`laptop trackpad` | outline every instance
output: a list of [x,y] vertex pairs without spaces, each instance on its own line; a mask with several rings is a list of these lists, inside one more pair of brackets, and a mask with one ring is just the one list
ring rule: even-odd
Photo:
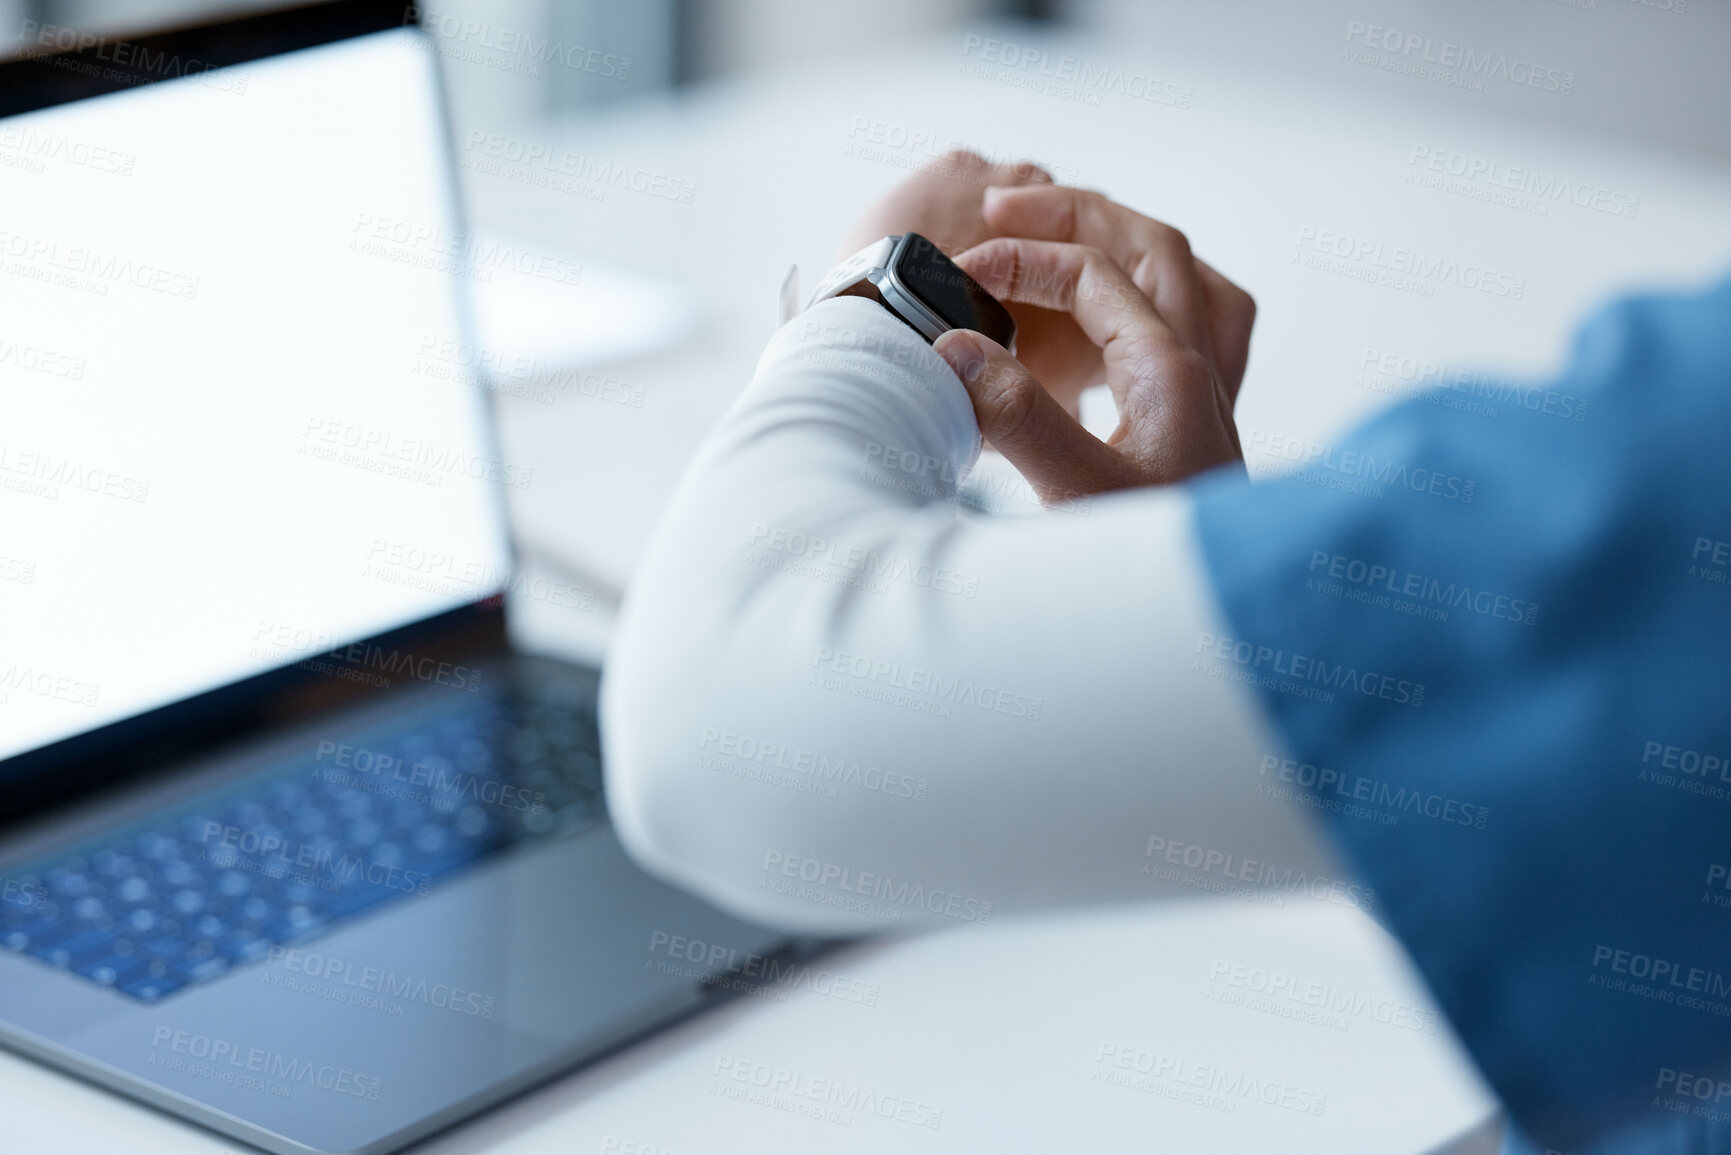
[[666,946],[674,937],[705,945],[698,957],[728,957],[722,968],[776,950],[778,935],[731,918],[646,876],[631,863],[609,827],[603,825],[576,836],[530,843],[462,873],[416,901],[393,905],[299,948],[275,948],[267,960],[153,1006],[139,1006],[65,1041],[89,1056],[317,1149],[352,1151],[507,1083],[525,1084],[704,1000],[694,966],[670,964]]

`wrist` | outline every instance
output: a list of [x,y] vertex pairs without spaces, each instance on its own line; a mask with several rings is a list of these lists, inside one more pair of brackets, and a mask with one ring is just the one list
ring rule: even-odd
[[[869,402],[863,409],[876,415],[878,441],[948,458],[954,453],[971,465],[980,448],[978,425],[967,390],[948,365],[920,335],[895,318],[887,309],[855,293],[823,300],[777,332],[766,349],[759,368],[759,382],[775,378],[802,391],[820,392],[827,397],[849,395]],[[803,366],[808,371],[789,376],[794,366]],[[934,434],[939,441],[926,444]]]
[[868,245],[839,264],[823,281],[812,296],[812,304],[842,295],[860,296],[875,302],[930,343],[949,330],[963,328],[979,331],[1013,352],[1016,327],[1010,311],[923,235],[911,233],[887,236]]

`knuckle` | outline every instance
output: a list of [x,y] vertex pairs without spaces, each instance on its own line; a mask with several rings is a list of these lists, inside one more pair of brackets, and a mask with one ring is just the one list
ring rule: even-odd
[[1166,276],[1188,276],[1193,258],[1188,241],[1183,232],[1154,221],[1154,226],[1148,236],[1148,245],[1137,253],[1129,274],[1135,285],[1152,295],[1153,288]]
[[1083,220],[1088,214],[1096,212],[1098,203],[1104,201],[1103,194],[1093,190],[1057,185],[1053,185],[1050,193],[1057,208],[1055,224],[1058,230],[1052,235],[1065,239],[1074,238]]
[[1130,371],[1132,379],[1138,383],[1149,383],[1164,375],[1160,368],[1173,354],[1173,342],[1166,335],[1154,331],[1144,330],[1131,333],[1123,338],[1121,361]]
[[1006,242],[998,252],[998,270],[1012,288],[1022,288],[1031,268],[1036,267],[1033,258],[1025,243],[1018,238]]
[[1212,363],[1203,353],[1191,346],[1185,345],[1176,350],[1171,358],[1169,372],[1175,383],[1187,389],[1213,384],[1214,374]]
[[989,287],[996,286],[1005,291],[1013,290],[1019,265],[1019,250],[1012,238],[991,238],[953,257],[956,264],[976,280]]
[[956,261],[963,270],[987,287],[1002,292],[1015,292],[1020,261],[1018,248],[1010,238],[993,238],[967,251]]
[[1166,332],[1145,331],[1127,338],[1124,354],[1134,381],[1139,384],[1175,390],[1181,393],[1212,385],[1214,378],[1213,364],[1203,353]]
[[1076,245],[1076,254],[1079,259],[1073,273],[1073,293],[1078,302],[1101,307],[1120,307],[1123,303],[1123,294],[1119,292],[1111,276],[1112,266],[1109,257],[1097,247],[1086,245]]
[[1161,256],[1157,248],[1148,248],[1137,254],[1135,261],[1128,273],[1131,279],[1142,291],[1151,295],[1158,282],[1158,271],[1157,264],[1160,260]]
[[1098,212],[1109,207],[1112,203],[1105,193],[1095,189],[1077,188],[1073,192],[1075,203],[1084,210],[1092,212]]
[[1107,282],[1113,268],[1110,257],[1099,248],[1091,245],[1077,244],[1074,250],[1075,261],[1073,267],[1073,276],[1077,279],[1078,290],[1088,289],[1096,295]]
[[970,167],[985,167],[987,162],[979,155],[970,149],[962,147],[950,148],[944,155],[942,159],[949,164]]
[[979,376],[976,387],[983,434],[991,440],[1001,442],[1012,440],[1028,421],[1035,409],[1037,399],[1033,392],[1035,385],[1024,376],[1006,371],[1002,367],[987,365]]
[[1016,162],[994,165],[994,171],[1005,176],[1011,181],[1018,184],[1053,184],[1053,178],[1049,171],[1039,163],[1030,159],[1024,159]]
[[1155,222],[1154,235],[1158,246],[1169,256],[1173,258],[1192,259],[1193,255],[1188,238],[1183,232],[1176,228],[1160,222]]
[[1252,295],[1241,288],[1234,286],[1236,295],[1235,299],[1238,311],[1247,327],[1254,323],[1258,309],[1257,303]]

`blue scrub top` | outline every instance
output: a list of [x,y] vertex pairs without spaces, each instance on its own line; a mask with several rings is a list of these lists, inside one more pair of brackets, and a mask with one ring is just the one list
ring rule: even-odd
[[1602,311],[1580,333],[1569,370],[1548,386],[1490,388],[1470,374],[1386,412],[1333,445],[1305,445],[1292,475],[1255,484],[1213,473],[1196,482],[1198,532],[1231,632],[1208,655],[1254,686],[1289,748],[1279,776],[1304,793],[1377,895],[1381,917],[1406,946],[1462,1039],[1524,1133],[1511,1150],[1731,1151],[1731,281],[1701,295],[1631,298]]

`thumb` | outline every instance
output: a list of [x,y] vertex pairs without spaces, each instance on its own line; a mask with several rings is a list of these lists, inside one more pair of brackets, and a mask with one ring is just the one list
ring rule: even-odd
[[1025,476],[1045,504],[1093,493],[1141,484],[1129,462],[1078,423],[1031,373],[1003,347],[975,330],[955,329],[942,334],[934,344],[935,351],[951,366],[969,393],[982,435]]

